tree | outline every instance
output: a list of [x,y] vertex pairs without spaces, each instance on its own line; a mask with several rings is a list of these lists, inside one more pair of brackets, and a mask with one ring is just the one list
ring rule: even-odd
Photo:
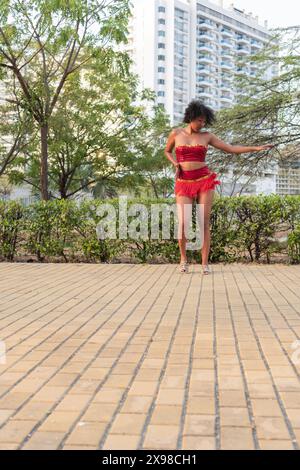
[[174,170],[172,166],[165,156],[164,151],[167,138],[171,130],[170,119],[161,106],[154,104],[152,114],[144,126],[142,132],[141,129],[134,139],[135,158],[134,165],[130,174],[126,177],[129,185],[133,178],[135,178],[135,185],[131,185],[134,189],[135,196],[140,196],[160,198],[172,196],[174,186]]
[[48,188],[48,154],[49,122],[58,104],[63,88],[73,73],[81,68],[100,52],[105,54],[105,62],[108,67],[118,63],[125,74],[128,70],[129,60],[127,54],[114,51],[114,45],[126,40],[127,24],[127,19],[130,12],[128,0],[74,0],[70,1],[62,0],[49,1],[41,0],[0,0],[0,66],[12,80],[16,78],[18,86],[16,104],[30,113],[38,127],[40,135],[40,185],[42,199],[49,199]]
[[[72,198],[87,190],[97,197],[116,197],[119,191],[128,191],[134,194],[150,182],[151,188],[157,190],[161,179],[153,175],[167,163],[165,157],[161,158],[162,149],[158,141],[161,134],[166,132],[166,117],[160,108],[153,108],[154,117],[149,117],[144,103],[154,102],[155,95],[147,90],[138,91],[138,77],[129,74],[124,78],[119,70],[108,68],[104,65],[101,55],[90,60],[81,70],[74,72],[64,87],[58,104],[49,121],[48,153],[49,161],[49,192],[51,197]],[[22,165],[10,172],[11,180],[15,183],[26,182],[32,185],[34,193],[39,188],[39,147],[37,138],[29,151],[23,153]]]

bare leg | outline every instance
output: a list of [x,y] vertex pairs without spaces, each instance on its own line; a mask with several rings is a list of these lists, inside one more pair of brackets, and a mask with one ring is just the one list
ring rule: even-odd
[[207,192],[203,192],[198,194],[197,201],[198,204],[204,204],[204,216],[203,223],[204,225],[203,230],[204,234],[203,243],[201,251],[202,257],[202,265],[208,265],[208,260],[210,248],[210,219],[211,211],[214,195],[214,190],[208,190]]
[[186,242],[187,240],[184,228],[184,226],[188,227],[189,213],[188,209],[192,209],[186,205],[192,204],[193,199],[187,196],[176,196],[176,200],[178,217],[178,241],[180,252],[181,259],[180,263],[187,261],[186,252]]

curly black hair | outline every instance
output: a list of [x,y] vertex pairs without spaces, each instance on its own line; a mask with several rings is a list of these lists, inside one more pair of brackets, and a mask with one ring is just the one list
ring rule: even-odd
[[213,110],[204,104],[202,101],[194,99],[190,102],[185,110],[185,112],[183,122],[188,124],[193,120],[198,118],[199,117],[204,117],[205,119],[206,125],[212,125],[216,120],[215,114]]

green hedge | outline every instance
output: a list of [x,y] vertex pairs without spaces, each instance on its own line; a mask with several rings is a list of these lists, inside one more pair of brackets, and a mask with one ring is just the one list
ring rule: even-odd
[[[151,239],[151,204],[163,204],[166,208],[175,203],[175,199],[167,200],[127,200],[128,210],[134,204],[141,204],[146,208],[145,219],[148,223],[147,231],[138,238],[119,238],[119,199],[85,201],[79,204],[74,201],[58,200],[46,202],[38,202],[26,207],[15,201],[0,201],[0,259],[12,261],[16,259],[31,259],[39,261],[72,262],[160,262],[177,263],[179,258],[178,240],[175,236],[174,218],[170,216],[170,240],[162,239],[162,224],[160,219],[158,227],[159,239]],[[292,263],[300,263],[300,196],[258,195],[260,196],[215,197],[211,213],[211,229],[210,262],[263,261],[269,263],[283,258]],[[114,208],[116,215],[116,238],[98,239],[96,228],[103,216],[96,212],[108,203]],[[187,254],[190,262],[201,262],[201,250],[188,250]],[[137,214],[128,217],[129,224],[136,220]],[[278,236],[281,231],[287,236],[282,242]],[[195,227],[196,213],[193,207],[193,227]],[[111,222],[109,229],[115,227]]]

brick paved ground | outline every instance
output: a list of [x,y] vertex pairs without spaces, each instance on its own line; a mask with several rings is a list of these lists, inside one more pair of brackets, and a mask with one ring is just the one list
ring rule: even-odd
[[297,341],[300,333],[300,267],[279,265],[212,265],[213,274],[201,277],[199,266],[193,266],[191,274],[178,274],[176,265],[120,265],[0,263],[0,339],[6,350],[6,358],[2,357],[0,367],[0,449],[300,449],[300,345]]

